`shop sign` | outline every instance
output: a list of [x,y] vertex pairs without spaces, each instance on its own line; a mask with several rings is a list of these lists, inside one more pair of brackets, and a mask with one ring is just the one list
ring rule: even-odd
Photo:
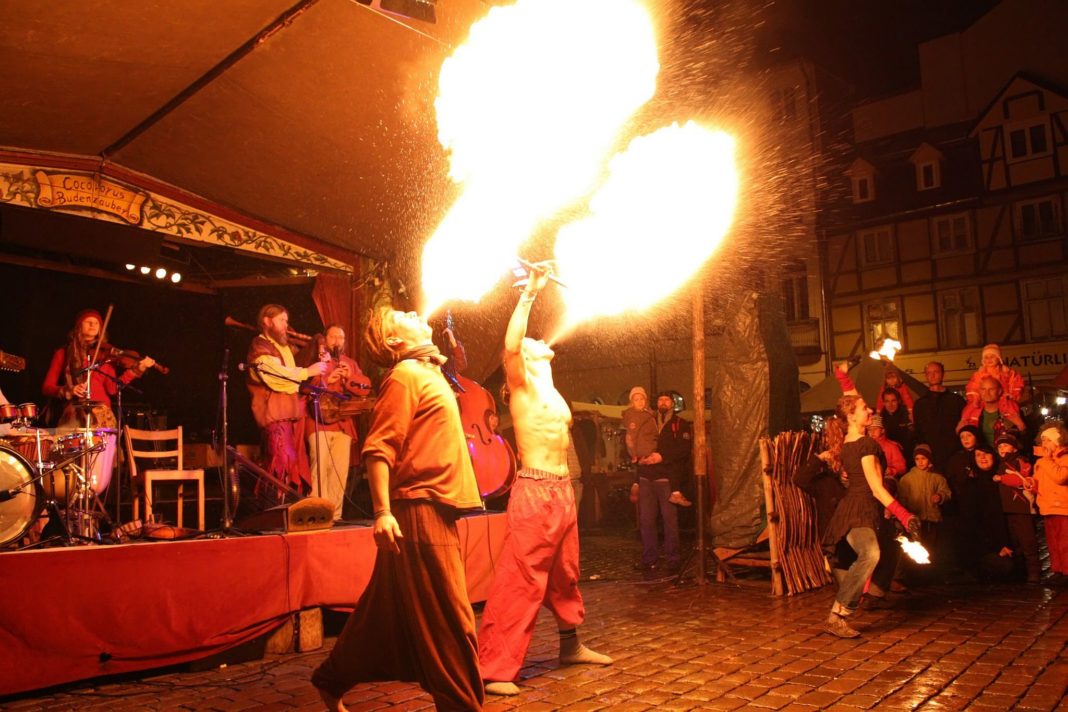
[[131,189],[102,177],[90,174],[54,173],[39,170],[34,173],[38,188],[37,204],[41,207],[51,209],[91,209],[111,214],[132,225],[140,225],[142,217],[141,209],[148,195],[143,192]]

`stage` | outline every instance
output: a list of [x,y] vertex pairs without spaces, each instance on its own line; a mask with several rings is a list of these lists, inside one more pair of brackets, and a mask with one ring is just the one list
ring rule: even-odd
[[[316,607],[351,608],[368,583],[376,552],[370,526],[347,526],[323,531],[203,540],[137,543],[112,546],[91,546],[0,553],[0,580],[5,582],[5,596],[0,608],[0,697],[94,677],[150,669],[201,659],[253,639],[284,624],[294,612]],[[506,528],[506,516],[496,512],[465,517],[458,525],[466,564],[468,592],[472,602],[486,600]]]

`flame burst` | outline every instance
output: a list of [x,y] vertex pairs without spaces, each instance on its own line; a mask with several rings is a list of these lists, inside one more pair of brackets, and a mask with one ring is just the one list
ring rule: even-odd
[[928,551],[921,543],[911,540],[904,536],[898,536],[897,539],[906,555],[916,563],[921,564],[930,564],[930,556]]
[[647,307],[680,288],[713,253],[730,227],[737,201],[739,183],[734,157],[734,140],[726,134],[688,122],[680,127],[677,123],[633,140],[625,151],[612,159],[607,180],[590,201],[588,218],[565,226],[557,236],[556,255],[560,276],[570,286],[563,293],[567,308],[567,321],[570,325],[594,316],[611,315]]
[[900,342],[891,338],[884,338],[879,350],[870,352],[870,358],[878,360],[884,358],[892,362],[896,354],[902,347]]
[[644,6],[635,0],[519,0],[514,5],[492,8],[485,18],[472,27],[469,38],[442,66],[436,109],[440,143],[450,152],[450,178],[462,186],[462,192],[426,245],[423,256],[424,313],[431,313],[449,299],[479,300],[501,278],[522,243],[544,219],[589,193],[625,121],[653,95],[659,68],[653,24]]

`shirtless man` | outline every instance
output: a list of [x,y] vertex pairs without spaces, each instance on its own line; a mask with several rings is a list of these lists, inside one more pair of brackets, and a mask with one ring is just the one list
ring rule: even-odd
[[509,323],[505,338],[504,369],[510,396],[509,404],[522,466],[508,502],[508,532],[479,630],[480,664],[487,694],[516,695],[520,690],[514,683],[530,643],[539,607],[544,603],[556,618],[560,635],[560,664],[612,664],[612,660],[581,645],[575,628],[584,621],[584,608],[579,588],[579,546],[575,499],[567,464],[571,414],[566,402],[554,386],[551,365],[554,351],[542,341],[526,338],[529,311],[537,295],[547,282],[550,268],[544,263],[534,266]]

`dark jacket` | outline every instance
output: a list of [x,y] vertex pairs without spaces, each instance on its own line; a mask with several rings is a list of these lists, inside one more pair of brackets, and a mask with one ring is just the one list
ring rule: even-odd
[[652,465],[638,465],[637,472],[639,478],[643,477],[651,480],[668,479],[673,491],[680,490],[683,480],[689,475],[693,443],[692,424],[672,413],[671,417],[659,430],[656,452],[661,455],[662,462]]
[[913,408],[913,416],[915,431],[915,442],[928,444],[932,450],[932,461],[937,472],[946,472],[950,456],[960,449],[960,442],[956,430],[965,402],[959,395],[950,391],[929,392],[917,400]]
[[793,483],[814,499],[818,535],[821,541],[826,531],[828,524],[839,502],[845,495],[847,490],[837,475],[814,453],[794,474]]

